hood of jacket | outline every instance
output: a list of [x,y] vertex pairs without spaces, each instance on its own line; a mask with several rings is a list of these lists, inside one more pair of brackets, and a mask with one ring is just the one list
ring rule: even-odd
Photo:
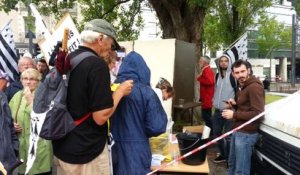
[[230,57],[226,54],[222,54],[217,60],[216,58],[216,62],[215,60],[216,64],[219,74],[221,72],[220,65],[220,58],[222,57],[226,57],[228,60],[229,61],[228,66],[226,72],[230,72],[231,74],[231,67],[233,63]]
[[116,83],[122,83],[123,81],[131,79],[132,80],[136,83],[137,82],[151,86],[150,85],[150,83],[151,73],[149,68],[144,60],[141,55],[134,51],[132,51],[124,58],[119,70],[117,78]]

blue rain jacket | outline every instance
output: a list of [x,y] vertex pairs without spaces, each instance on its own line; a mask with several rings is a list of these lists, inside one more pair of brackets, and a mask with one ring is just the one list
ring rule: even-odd
[[[15,167],[20,163],[17,157],[16,153],[18,152],[19,146],[19,142],[14,128],[13,121],[11,114],[11,111],[8,104],[6,96],[4,92],[0,91],[0,126],[1,130],[0,137],[0,161],[8,172],[9,175],[10,175]],[[1,171],[0,174],[2,174]]]
[[144,175],[150,172],[151,162],[152,157],[149,142],[149,137],[157,136],[165,132],[167,123],[167,116],[163,108],[159,99],[156,94],[150,86],[150,70],[141,55],[135,52],[130,52],[124,59],[115,82],[120,83],[126,80],[134,80],[134,85],[130,95],[122,98],[114,114],[111,118],[111,130],[116,144],[112,147],[113,157],[113,165],[114,175]]

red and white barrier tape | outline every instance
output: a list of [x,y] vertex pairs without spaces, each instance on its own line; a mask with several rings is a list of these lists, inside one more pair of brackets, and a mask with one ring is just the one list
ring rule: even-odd
[[204,148],[208,147],[209,145],[213,144],[222,139],[226,137],[247,125],[258,119],[263,116],[266,112],[264,111],[248,121],[241,125],[235,128],[230,131],[229,131],[218,137],[195,149],[183,155],[168,163],[163,165],[149,173],[146,175],[151,175],[163,169],[168,166],[173,164],[174,163],[187,157],[203,149]]

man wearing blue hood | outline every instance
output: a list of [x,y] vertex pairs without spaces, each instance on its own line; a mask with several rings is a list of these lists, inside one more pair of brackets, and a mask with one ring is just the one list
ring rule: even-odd
[[[13,121],[11,115],[11,111],[8,104],[7,98],[4,92],[3,92],[6,87],[7,87],[7,83],[9,82],[8,74],[4,73],[1,69],[0,71],[0,126],[1,130],[0,139],[0,163],[8,174],[8,175],[12,174],[13,169],[17,167],[21,162],[18,160],[17,155],[19,148],[19,142],[14,128]],[[6,174],[0,170],[0,174]]]
[[134,85],[130,95],[122,98],[114,114],[111,119],[111,130],[116,144],[112,147],[113,155],[117,156],[113,158],[113,169],[114,175],[140,175],[150,173],[151,161],[151,152],[149,142],[149,137],[157,136],[165,132],[167,123],[167,116],[163,108],[159,99],[153,90],[150,85],[150,71],[141,55],[135,52],[130,52],[124,59],[120,69],[115,83],[120,83],[129,80],[133,80],[135,84]]

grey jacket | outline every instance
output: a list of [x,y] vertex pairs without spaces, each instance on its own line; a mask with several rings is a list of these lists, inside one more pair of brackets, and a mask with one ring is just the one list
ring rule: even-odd
[[226,75],[222,78],[221,73],[219,66],[219,58],[217,61],[217,65],[219,73],[215,84],[215,91],[213,99],[213,105],[215,109],[222,110],[224,109],[225,103],[224,101],[226,101],[231,98],[234,98],[235,94],[234,88],[232,86],[230,81],[231,67],[232,63],[230,58],[226,55],[221,55],[227,57],[229,61],[229,63],[228,67],[226,71]]

